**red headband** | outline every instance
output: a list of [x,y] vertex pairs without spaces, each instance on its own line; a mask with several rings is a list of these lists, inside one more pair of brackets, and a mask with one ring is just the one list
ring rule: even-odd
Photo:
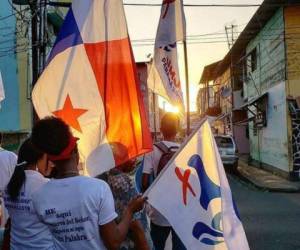
[[69,143],[67,147],[58,155],[52,155],[48,154],[48,159],[52,161],[56,161],[65,160],[69,159],[71,156],[71,154],[74,149],[79,138],[77,138],[71,135]]

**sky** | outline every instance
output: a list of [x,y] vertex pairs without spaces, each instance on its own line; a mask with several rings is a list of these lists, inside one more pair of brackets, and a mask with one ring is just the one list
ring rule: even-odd
[[[257,9],[257,7],[238,8],[218,7],[185,7],[184,9],[186,18],[187,32],[188,39],[187,43],[190,86],[190,99],[191,111],[196,111],[196,98],[199,87],[199,82],[204,66],[222,59],[228,51],[228,45],[225,31],[225,27],[232,24],[237,26],[234,30],[235,39],[237,34],[242,31]],[[160,12],[160,7],[130,6],[125,6],[125,10],[130,38],[131,38],[136,61],[147,61],[147,55],[153,55],[154,45],[152,45],[153,41],[146,42],[147,46],[145,46],[145,42],[135,41],[143,39],[154,39],[156,34]],[[185,0],[183,4],[261,4],[263,0],[204,0]],[[180,75],[184,93],[185,93],[184,62],[183,48],[179,44],[178,48]],[[124,0],[123,3],[161,3],[161,0]]]

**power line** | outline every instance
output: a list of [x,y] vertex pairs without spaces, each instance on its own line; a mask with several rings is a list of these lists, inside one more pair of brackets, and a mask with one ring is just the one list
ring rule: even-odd
[[[184,7],[213,7],[220,8],[218,7],[224,8],[222,7],[235,8],[250,8],[259,7],[262,5],[260,4],[183,4]],[[146,7],[160,7],[163,6],[159,3],[134,3],[126,2],[122,4],[126,6]],[[51,6],[62,7],[70,7],[71,5],[71,3],[70,2],[66,2],[50,1],[45,0],[45,4],[47,4]],[[273,3],[268,3],[263,5],[268,6],[276,6],[280,7],[283,6],[287,6],[290,4],[283,4],[277,3],[279,4]]]
[[[184,7],[220,7],[239,8],[259,7],[262,5],[258,4],[184,4]],[[163,6],[159,3],[130,3],[126,2],[122,4],[126,6],[133,6],[152,7],[159,7]],[[67,2],[60,2],[54,1],[50,1],[46,3],[51,6],[68,7],[72,6],[71,5],[71,3]]]
[[2,17],[0,17],[0,21],[7,19],[10,17],[15,16],[15,13]]
[[[224,32],[212,32],[214,33],[198,34],[190,35],[186,36],[189,40],[193,40],[204,39],[202,40],[211,39],[226,39],[226,33]],[[271,29],[267,31],[272,32],[272,33],[260,35],[260,37],[273,38],[271,37],[280,36],[284,36],[288,37],[291,35],[300,35],[300,33],[298,32],[292,32],[285,35],[284,32],[286,30],[292,30],[296,28],[300,28],[300,26],[294,26],[294,27],[282,29],[278,28],[279,29]],[[236,35],[239,35],[243,33],[243,37],[242,39],[252,38],[254,33],[250,31],[246,32],[242,31],[243,32],[236,31],[232,32]],[[143,38],[141,39],[133,39],[130,41],[139,42],[151,42],[155,41],[155,38]]]
[[[259,7],[262,5],[258,4],[183,4],[185,8],[186,7],[223,7],[238,8]],[[136,6],[153,7],[159,7],[163,6],[161,4],[145,3],[123,3],[123,5],[128,6]]]
[[[225,35],[224,37],[216,37],[196,38],[189,38],[186,40],[191,42],[188,44],[208,43],[219,43],[228,42],[226,39]],[[286,36],[282,34],[277,35],[261,37],[260,40],[261,41],[283,41],[284,39],[287,40],[296,40],[296,41],[300,40],[300,36],[297,37],[288,35],[289,36]],[[141,40],[131,40],[132,44],[135,45],[143,45],[147,46],[154,45],[154,40],[143,40],[139,39]],[[239,38],[240,41],[244,40],[248,41],[250,37],[246,37],[242,38]],[[299,35],[299,33],[295,33],[295,35]]]

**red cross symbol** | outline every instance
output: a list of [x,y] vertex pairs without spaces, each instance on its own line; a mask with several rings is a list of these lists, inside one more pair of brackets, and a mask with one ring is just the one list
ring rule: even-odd
[[182,186],[183,200],[184,205],[187,205],[187,191],[189,190],[195,198],[196,195],[192,187],[189,182],[189,178],[191,173],[191,170],[189,169],[185,170],[183,174],[181,173],[180,168],[176,167],[175,170],[176,175],[178,179],[182,182]]
[[164,19],[166,17],[169,7],[170,4],[176,1],[177,0],[163,0],[162,6],[163,5],[167,5],[164,13],[162,18]]

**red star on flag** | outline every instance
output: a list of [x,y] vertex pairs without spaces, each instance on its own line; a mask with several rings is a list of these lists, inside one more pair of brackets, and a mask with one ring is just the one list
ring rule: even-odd
[[78,121],[78,118],[86,112],[89,110],[74,108],[74,106],[73,106],[69,95],[67,95],[63,108],[59,110],[52,112],[56,117],[60,118],[64,121],[70,126],[81,133],[82,131],[80,125]]

